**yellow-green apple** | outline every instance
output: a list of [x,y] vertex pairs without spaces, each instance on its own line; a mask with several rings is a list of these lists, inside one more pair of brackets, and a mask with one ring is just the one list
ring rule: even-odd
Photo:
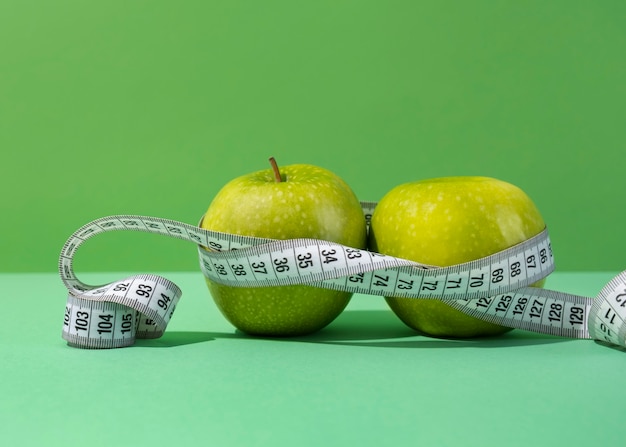
[[[546,225],[533,201],[519,187],[497,179],[485,177],[444,177],[407,183],[395,187],[380,200],[372,216],[369,248],[374,251],[431,265],[448,266],[470,261],[490,255],[519,243],[541,232]],[[467,315],[436,299],[421,299],[386,297],[388,305],[402,321],[410,327],[427,335],[460,338],[496,335],[506,332],[508,328],[484,321]],[[534,286],[542,286],[542,281]]]
[[[359,201],[353,191],[340,177],[325,169],[313,165],[299,164],[279,168],[271,157],[272,168],[244,175],[229,182],[215,196],[201,222],[201,228],[240,235],[277,239],[311,238],[330,241],[357,248],[365,248],[367,243],[365,217]],[[347,305],[351,297],[351,293],[302,285],[267,287],[237,287],[222,285],[207,279],[208,288],[216,304],[225,317],[238,329],[249,334],[268,336],[292,336],[308,334],[320,330],[337,317]]]

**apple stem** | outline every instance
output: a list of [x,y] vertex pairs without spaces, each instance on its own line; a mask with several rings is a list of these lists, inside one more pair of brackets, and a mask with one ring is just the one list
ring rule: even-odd
[[276,161],[274,157],[270,157],[269,159],[274,175],[275,182],[279,183],[283,181],[281,174]]

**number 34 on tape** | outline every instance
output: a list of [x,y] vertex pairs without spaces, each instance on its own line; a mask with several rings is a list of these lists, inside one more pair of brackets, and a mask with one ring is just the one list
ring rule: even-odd
[[[309,239],[274,240],[234,235],[206,230],[189,224],[161,218],[132,215],[117,215],[97,219],[78,229],[64,244],[59,260],[59,273],[68,293],[62,335],[69,345],[81,348],[112,348],[132,345],[137,338],[157,338],[163,334],[181,296],[180,288],[165,278],[151,274],[136,275],[101,286],[88,286],[76,277],[72,265],[76,250],[88,239],[108,231],[143,231],[185,240],[197,244],[201,270],[206,277],[216,282],[235,287],[272,287],[284,285],[301,284],[365,294],[423,299],[438,299],[471,316],[508,327],[572,338],[594,339],[626,348],[626,270],[616,276],[593,298],[530,287],[555,269],[547,230],[515,246],[484,258],[450,267],[436,267],[326,241]],[[372,209],[375,204],[363,202],[364,212]]]

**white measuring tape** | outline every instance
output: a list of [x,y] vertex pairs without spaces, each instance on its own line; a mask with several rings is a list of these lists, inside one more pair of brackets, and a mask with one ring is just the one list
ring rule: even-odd
[[[136,275],[101,286],[88,286],[76,277],[72,265],[77,248],[88,239],[104,232],[124,230],[149,232],[186,240],[197,244],[201,270],[206,277],[216,282],[236,287],[266,287],[301,284],[365,294],[423,299],[439,299],[467,314],[503,326],[573,338],[591,338],[626,347],[626,270],[611,280],[595,299],[528,286],[545,277],[555,269],[547,230],[517,245],[487,257],[450,267],[435,267],[326,241],[310,239],[273,240],[222,233],[167,219],[132,215],[117,215],[97,219],[78,229],[64,244],[59,261],[60,276],[69,292],[65,312],[62,336],[72,346],[83,348],[110,348],[132,345],[136,338],[157,338],[163,334],[182,293],[174,283],[158,275]],[[376,204],[372,202],[362,202],[364,213],[370,217]]]

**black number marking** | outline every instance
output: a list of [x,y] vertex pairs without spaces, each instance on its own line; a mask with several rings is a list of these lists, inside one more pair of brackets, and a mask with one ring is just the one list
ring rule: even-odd
[[515,277],[521,275],[521,263],[519,262],[515,262],[510,265],[510,275],[511,277]]
[[64,318],[64,326],[69,326],[71,318],[71,308],[72,307],[66,306]]
[[495,309],[496,312],[506,312],[508,309],[512,301],[512,296],[510,295],[503,295],[498,302]]
[[212,241],[210,241],[208,245],[209,245],[210,248],[216,251],[220,251],[223,247],[222,245],[216,242]]
[[482,297],[478,299],[476,303],[476,307],[478,307],[489,308],[489,307],[491,304],[493,298],[489,297]]
[[352,259],[361,258],[362,256],[362,254],[360,250],[350,248],[346,248],[348,249],[345,249],[346,255],[348,259]]
[[171,226],[167,226],[167,229],[170,233],[179,235],[183,234],[183,230],[178,227]]
[[288,259],[287,258],[284,258],[280,259],[274,259],[275,270],[278,272],[284,272],[289,271]]
[[438,283],[437,279],[433,281],[424,281],[421,288],[422,291],[429,290],[427,291],[432,291],[436,290]]
[[167,310],[168,307],[170,302],[171,302],[171,298],[168,296],[162,293],[161,292],[161,297],[162,298],[158,299],[157,303],[163,310]]
[[547,255],[547,250],[545,249],[541,249],[539,255],[540,253],[540,260],[541,264],[545,264],[547,261],[548,260]]
[[512,313],[515,315],[519,315],[524,313],[525,308],[528,302],[528,298],[526,297],[522,297],[517,300],[517,301],[514,307],[514,309]]
[[383,276],[375,274],[374,277],[377,280],[373,282],[374,287],[375,286],[382,287],[388,287],[389,275]]
[[135,293],[140,296],[145,298],[149,298],[151,294],[152,290],[151,286],[147,284],[139,284]]
[[268,272],[264,262],[260,261],[261,262],[253,263],[251,265],[252,267],[254,272],[256,273],[263,274],[267,274]]
[[616,314],[610,307],[605,314],[605,316],[604,318],[611,324],[613,324],[615,320]]
[[301,269],[305,269],[313,266],[312,253],[307,252],[306,254],[299,254],[297,257],[298,263],[298,267]]
[[88,312],[82,311],[78,311],[76,314],[76,318],[74,322],[76,331],[82,330],[85,331],[88,329],[89,323],[89,319],[90,315]]
[[471,276],[469,286],[473,288],[475,288],[480,287],[484,285],[484,273],[481,273],[480,276]]
[[413,289],[414,281],[415,280],[409,280],[399,279],[398,281],[397,288],[401,290],[409,290]]
[[544,302],[534,299],[532,304],[531,307],[529,315],[532,318],[541,318],[543,311]]
[[132,330],[133,320],[133,314],[129,313],[122,315],[121,330],[121,332],[124,333],[130,332]]
[[227,275],[227,272],[225,266],[222,264],[214,264],[215,271],[220,275],[224,275],[223,276]]
[[130,284],[128,283],[120,283],[116,285],[113,290],[116,291],[127,291],[128,288]]
[[551,304],[548,313],[548,320],[552,322],[561,322],[562,320],[562,315],[563,305],[560,303],[556,303],[556,302]]
[[570,307],[569,323],[572,325],[582,325],[584,322],[584,308],[575,306]]
[[348,278],[349,281],[355,283],[363,283],[364,281],[364,273],[358,273],[358,274],[350,276]]
[[321,253],[324,258],[323,262],[324,264],[328,264],[334,262],[338,260],[334,255],[336,255],[336,251],[335,249],[331,249],[329,250],[322,250]]
[[113,328],[113,324],[114,314],[100,314],[98,317],[97,332],[101,335],[107,333],[111,333]]
[[455,289],[460,288],[462,282],[462,278],[457,278],[459,279],[448,279],[446,285],[446,289]]
[[503,275],[504,272],[502,268],[498,268],[494,270],[491,275],[492,275],[491,282],[494,284],[501,282],[504,278]]
[[244,266],[240,264],[235,264],[231,265],[232,272],[237,276],[244,276],[248,273],[245,270]]

